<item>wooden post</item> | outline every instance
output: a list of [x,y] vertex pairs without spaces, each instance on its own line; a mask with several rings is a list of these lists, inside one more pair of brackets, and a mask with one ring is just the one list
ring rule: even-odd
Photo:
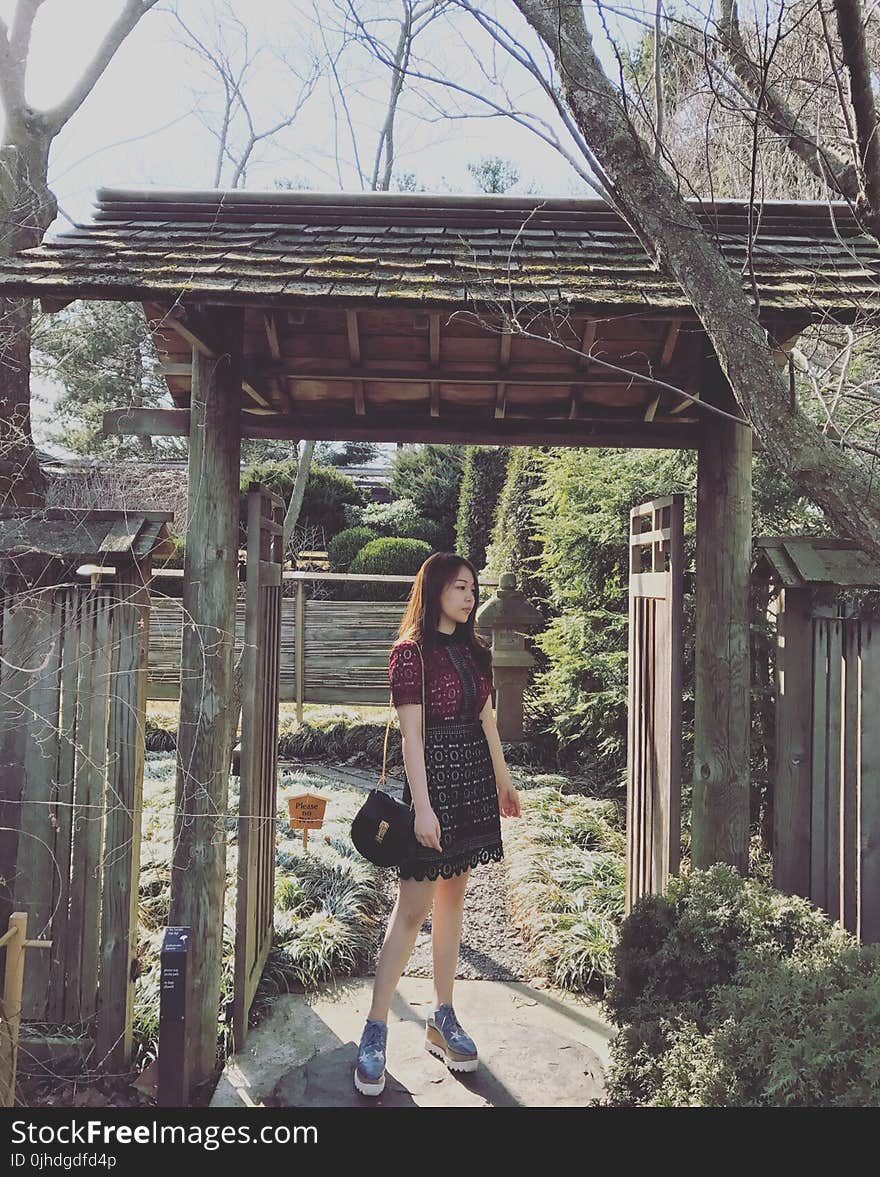
[[782,589],[778,614],[776,676],[776,748],[773,777],[773,885],[785,893],[810,897],[812,753],[812,714],[813,644],[811,598],[810,589]]
[[200,337],[210,336],[216,360],[194,347],[188,470],[188,515],[183,602],[184,608],[174,852],[170,924],[191,928],[192,937],[187,1053],[195,1086],[207,1079],[215,1066],[221,969],[226,863],[226,814],[233,733],[230,721],[239,523],[240,411],[242,316],[241,308],[214,308],[206,317]]
[[131,1058],[134,993],[133,967],[137,953],[137,912],[143,794],[144,730],[146,714],[146,685],[149,630],[149,585],[150,559],[121,566],[114,583],[118,593],[115,609],[108,736],[108,778],[110,787],[105,824],[105,846],[109,852],[104,864],[102,912],[101,964],[96,1041],[99,1064],[110,1071],[125,1071]]
[[[697,517],[694,783],[692,798],[692,864],[701,870],[718,861],[730,863],[745,876],[748,869],[749,812],[750,676],[748,585],[751,556],[752,485],[752,437],[750,428],[706,411],[703,418],[698,457]],[[741,415],[714,355],[704,361],[702,398],[727,412]]]
[[296,584],[294,630],[295,688],[297,725],[301,727],[303,720],[304,669],[304,582],[300,580]]
[[8,931],[3,937],[6,952],[3,1000],[3,1019],[0,1025],[0,1106],[12,1107],[14,1102],[19,1034],[20,1027],[27,927],[28,915],[23,912],[14,912],[9,916]]

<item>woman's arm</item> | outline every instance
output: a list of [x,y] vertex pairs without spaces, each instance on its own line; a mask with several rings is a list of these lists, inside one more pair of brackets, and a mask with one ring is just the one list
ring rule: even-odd
[[431,808],[428,794],[422,730],[422,705],[418,704],[402,704],[396,708],[399,720],[402,741],[403,759],[411,794],[416,812]]

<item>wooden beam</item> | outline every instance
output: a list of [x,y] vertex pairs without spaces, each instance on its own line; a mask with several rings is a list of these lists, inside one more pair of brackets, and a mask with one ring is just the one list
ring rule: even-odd
[[189,436],[190,411],[185,409],[117,409],[105,411],[103,418],[103,433],[105,437],[119,435],[148,436]]
[[366,411],[363,381],[356,381],[354,385],[354,395],[355,411],[358,416],[366,416]]
[[499,382],[496,386],[496,398],[494,415],[496,419],[504,419],[506,410],[506,382]]
[[659,364],[660,369],[666,369],[669,367],[679,334],[682,320],[678,318],[671,320],[668,327]]
[[271,402],[265,398],[255,389],[251,383],[247,381],[242,381],[242,390],[259,406],[263,408],[268,408]]
[[653,421],[661,398],[659,391],[647,407],[644,416],[644,421],[649,422]]
[[170,312],[162,321],[162,326],[167,326],[192,347],[193,351],[206,358],[216,358],[217,353],[207,338],[205,330],[199,331],[201,324],[189,325],[189,320],[195,316],[187,315],[187,322],[174,313]]
[[349,354],[350,361],[353,367],[359,367],[362,361],[358,319],[356,310],[346,310],[345,315]]
[[223,357],[216,363],[194,344],[194,367],[188,469],[188,519],[183,601],[184,624],[181,660],[181,689],[170,924],[191,928],[191,982],[187,1050],[194,1085],[207,1080],[215,1064],[222,957],[223,908],[226,874],[226,815],[233,732],[230,725],[238,543],[241,415],[239,409],[243,315],[241,307],[210,311],[210,325],[216,337],[223,340]]
[[577,419],[579,410],[579,385],[572,385],[570,392],[570,401],[568,417],[571,420]]
[[431,313],[429,317],[429,363],[432,368],[438,367],[440,362],[440,317],[439,313]]
[[595,341],[597,329],[597,320],[589,319],[585,321],[582,335],[580,348],[581,354],[578,360],[579,367],[585,369],[589,366],[590,360],[589,352]]
[[810,590],[793,588],[781,591],[777,613],[775,751],[773,767],[773,886],[788,894],[811,898],[811,849],[813,658],[813,622]]
[[[274,402],[280,407],[286,409],[282,394],[275,396],[270,395],[270,400],[263,396],[254,385],[253,380],[242,380],[242,391],[256,404],[265,408]],[[192,379],[192,364],[181,362],[168,362],[160,365],[160,374],[165,378],[183,378]]]
[[46,295],[40,297],[40,305],[43,313],[50,314],[60,312],[74,301],[73,297],[57,295]]
[[[714,414],[704,415],[698,456],[696,574],[696,613],[694,763],[692,803],[692,857],[694,868],[703,869],[718,861],[733,865],[744,877],[748,871],[750,769],[750,665],[748,587],[750,572],[752,510],[752,436],[750,428]],[[728,412],[736,410],[734,398],[715,355],[704,360],[702,379],[704,399]]]
[[[699,439],[698,426],[656,420],[648,425],[636,419],[618,417],[576,418],[574,423],[562,417],[538,421],[526,418],[496,417],[490,419],[453,413],[448,407],[440,418],[402,421],[399,414],[344,415],[337,412],[324,415],[285,417],[264,415],[253,409],[242,415],[242,437],[272,439],[359,440],[454,443],[553,445],[601,445],[643,448],[696,448]],[[150,410],[112,410],[105,413],[104,427],[106,434],[128,434],[138,436],[188,436],[191,415],[186,409]]]
[[[291,360],[281,364],[248,361],[245,365],[246,376],[257,381],[269,375],[282,375],[289,380],[302,380],[314,383],[362,380],[381,383],[427,384],[434,380],[444,383],[487,385],[495,384],[501,379],[508,384],[567,389],[572,381],[572,373],[563,370],[557,373],[531,372],[519,366],[512,370],[463,368],[459,369],[447,365],[436,369],[419,362],[403,364],[399,367],[352,367],[346,364],[315,370]],[[600,375],[593,382],[602,386],[627,388],[644,383],[650,387],[650,373],[646,372],[642,378],[637,373],[628,376]],[[578,372],[578,383],[584,382]]]
[[435,381],[430,381],[430,413],[431,417],[440,417],[439,383]]
[[276,318],[274,313],[270,311],[266,311],[263,316],[265,333],[266,333],[270,354],[275,361],[279,361],[283,358],[279,338]]
[[[669,415],[677,415],[689,410],[695,409],[694,402],[686,398],[681,398],[680,402],[669,410]],[[698,402],[700,399],[700,390],[685,389],[692,395],[696,397]]]
[[499,357],[498,364],[500,369],[506,369],[510,363],[512,335],[509,325],[505,324],[502,329],[499,346]]

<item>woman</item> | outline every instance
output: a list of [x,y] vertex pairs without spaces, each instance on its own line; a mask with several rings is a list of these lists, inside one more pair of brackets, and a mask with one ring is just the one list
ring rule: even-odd
[[[477,579],[472,563],[452,553],[435,553],[423,564],[416,577],[389,661],[392,700],[399,716],[406,780],[402,799],[415,807],[416,852],[398,867],[399,890],[377,963],[372,1000],[358,1051],[354,1080],[358,1092],[378,1096],[384,1088],[388,1009],[425,917],[432,911],[434,986],[432,1009],[426,1025],[426,1048],[457,1071],[473,1071],[479,1062],[476,1046],[459,1024],[452,1006],[452,990],[459,956],[463,902],[471,866],[503,858],[500,816],[520,816],[519,800],[504,758],[492,708],[491,654],[489,645],[474,633],[474,618],[479,601]],[[426,730],[422,738],[422,674],[424,669]]]

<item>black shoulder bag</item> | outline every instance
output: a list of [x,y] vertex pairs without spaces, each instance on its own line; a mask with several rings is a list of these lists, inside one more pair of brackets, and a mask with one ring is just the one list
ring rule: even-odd
[[[384,743],[382,772],[376,787],[372,789],[352,822],[351,831],[352,843],[362,856],[377,865],[385,867],[398,865],[413,853],[418,844],[414,831],[414,801],[409,807],[383,790],[393,698],[393,692],[389,704],[389,711]],[[421,662],[422,678],[422,736],[424,745],[426,720],[424,663],[421,648],[417,645]]]

